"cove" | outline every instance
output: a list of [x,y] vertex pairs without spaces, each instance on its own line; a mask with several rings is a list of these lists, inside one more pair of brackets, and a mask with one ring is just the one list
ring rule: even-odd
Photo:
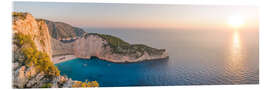
[[162,85],[162,83],[156,82],[159,78],[163,78],[159,76],[161,75],[165,75],[164,73],[164,69],[166,69],[168,60],[163,60],[145,61],[133,63],[113,63],[98,59],[98,58],[94,57],[90,59],[80,59],[78,58],[64,62],[56,64],[55,64],[61,72],[61,75],[66,75],[74,80],[84,81],[86,80],[91,81],[95,80],[99,82],[100,86],[104,87],[125,86],[139,86],[158,85]]

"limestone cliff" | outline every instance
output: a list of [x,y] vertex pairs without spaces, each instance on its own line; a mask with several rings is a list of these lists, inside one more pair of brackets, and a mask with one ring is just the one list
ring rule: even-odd
[[53,52],[52,56],[55,57],[65,55],[74,55],[73,46],[73,42],[71,43],[64,43],[59,40],[57,40],[53,38],[51,38],[51,42],[52,54]]
[[[101,59],[112,62],[135,62],[147,60],[165,59],[168,58],[168,54],[166,50],[164,49],[160,49],[152,48],[148,46],[141,44],[136,44],[132,45],[124,41],[119,38],[114,36],[101,34],[93,33],[86,33],[88,34],[83,33],[77,35],[73,32],[85,32],[80,30],[83,30],[81,29],[72,29],[72,26],[68,24],[62,22],[58,22],[58,23],[52,21],[46,20],[47,23],[49,28],[50,33],[52,37],[56,35],[56,36],[60,37],[69,36],[78,37],[74,39],[68,39],[62,40],[64,39],[51,38],[51,40],[52,54],[54,63],[59,63],[67,60],[68,59],[72,59],[76,57],[79,58],[89,59],[93,56],[95,56]],[[64,28],[61,29],[62,26],[67,26],[67,28],[63,29]]]
[[49,34],[47,24],[46,26],[45,21],[41,20],[36,20],[31,14],[25,13],[15,13],[17,14],[13,14],[13,33],[21,33],[25,35],[29,35],[33,37],[32,39],[33,39],[39,51],[46,52],[51,58],[52,53],[51,44],[51,39]]
[[101,59],[112,62],[136,62],[145,60],[149,60],[164,59],[168,58],[168,54],[166,50],[164,49],[158,49],[149,47],[145,45],[140,44],[136,44],[132,45],[124,41],[119,38],[113,36],[101,34],[91,33],[87,33],[83,38],[79,38],[79,39],[75,41],[73,47],[74,55],[79,58],[83,58],[88,59],[92,57],[93,56],[95,56]]
[[[51,39],[49,33],[48,28],[44,20],[36,20],[31,14],[27,13],[20,13],[14,12],[12,17],[13,17],[13,51],[13,57],[12,61],[13,65],[13,88],[40,88],[42,87],[47,88],[51,87],[55,88],[66,87],[71,87],[74,85],[78,85],[77,83],[81,81],[74,81],[69,78],[60,75],[60,73],[57,68],[53,63],[51,60],[52,53],[51,44]],[[97,86],[99,85],[95,82],[93,83]]]

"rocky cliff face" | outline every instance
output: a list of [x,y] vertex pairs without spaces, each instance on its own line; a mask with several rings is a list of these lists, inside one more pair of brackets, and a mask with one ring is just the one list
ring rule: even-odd
[[74,49],[74,55],[80,58],[90,59],[91,56],[104,56],[108,53],[110,52],[110,48],[107,48],[103,46],[108,43],[100,37],[96,35],[90,35],[88,36],[83,37],[85,38],[81,38],[75,41],[74,44],[73,51]]
[[47,24],[46,26],[45,21],[41,20],[37,20],[30,14],[25,13],[21,13],[21,15],[14,15],[13,18],[13,32],[16,33],[21,33],[25,35],[29,35],[33,37],[32,39],[33,39],[39,51],[46,52],[51,58],[52,53],[51,44],[51,39],[49,34]]
[[73,46],[73,42],[69,43],[64,43],[59,40],[57,40],[53,38],[51,38],[51,41],[52,55],[54,57],[66,55],[74,55]]
[[131,45],[116,37],[108,35],[98,34],[88,33],[82,38],[80,38],[74,42],[73,48],[74,54],[76,57],[81,58],[88,59],[92,57],[93,56],[95,56],[101,59],[112,62],[119,62],[117,63],[126,62],[136,62],[140,61],[149,60],[164,59],[168,58],[168,54],[166,50],[164,49],[157,49],[149,47],[145,45]]
[[[41,20],[36,20],[31,14],[25,13],[18,13],[14,12],[13,15],[13,61],[12,59],[13,65],[13,87],[16,88],[29,88],[50,87],[63,87],[64,85],[67,87],[71,87],[72,84],[68,84],[68,83],[72,83],[72,79],[71,81],[66,77],[60,76],[56,74],[52,75],[52,71],[48,71],[49,70],[56,70],[55,66],[52,65],[54,64],[50,61],[51,59],[52,53],[50,37],[47,25],[46,25],[45,21]],[[50,68],[48,70],[44,67]],[[50,58],[46,58],[47,55]],[[45,61],[46,62],[41,62],[41,61]]]

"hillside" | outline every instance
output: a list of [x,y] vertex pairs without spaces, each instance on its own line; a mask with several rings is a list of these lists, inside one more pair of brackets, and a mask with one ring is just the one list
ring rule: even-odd
[[50,34],[52,38],[59,40],[73,39],[83,36],[86,32],[84,30],[77,27],[74,27],[66,23],[60,22],[55,22],[48,20],[43,19],[46,23],[48,27],[49,31]]

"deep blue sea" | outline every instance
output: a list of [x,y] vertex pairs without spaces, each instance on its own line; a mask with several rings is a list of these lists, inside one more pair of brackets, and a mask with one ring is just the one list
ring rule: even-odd
[[259,41],[258,30],[229,30],[225,31],[219,30],[133,30],[111,29],[98,29],[88,28],[87,31],[112,35],[116,36],[130,43],[144,44],[156,48],[163,48],[168,50],[170,58],[166,60],[149,61],[134,63],[128,63],[120,64],[108,62],[97,58],[93,58],[88,60],[82,59],[76,59],[56,64],[62,75],[66,75],[74,80],[78,80],[83,81],[88,80],[90,81],[95,80],[99,82],[100,86],[110,87],[117,86],[153,86],[184,85],[209,85],[232,84],[259,84]]

